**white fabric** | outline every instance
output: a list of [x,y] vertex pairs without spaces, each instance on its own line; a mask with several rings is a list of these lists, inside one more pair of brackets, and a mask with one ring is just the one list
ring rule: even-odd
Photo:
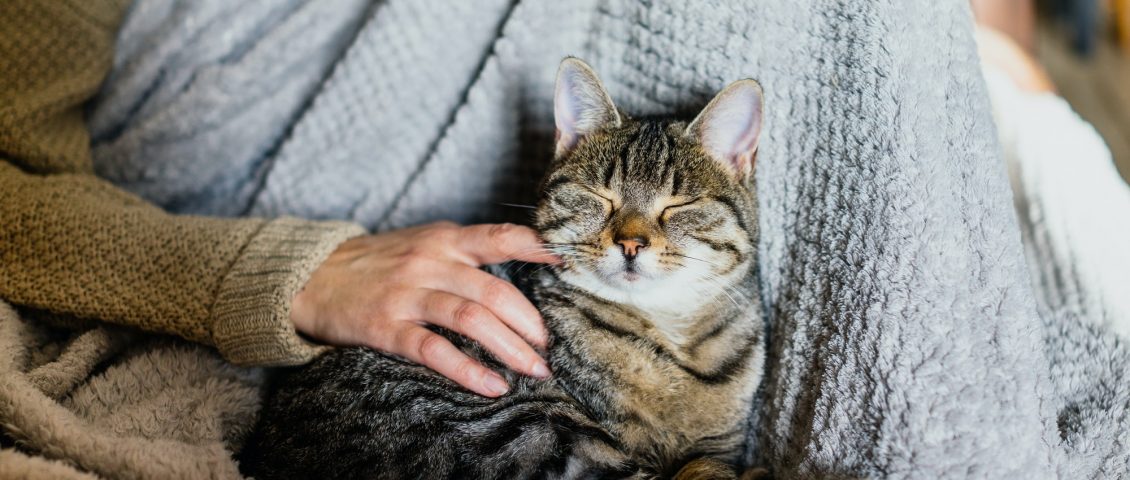
[[985,72],[994,112],[1014,194],[1015,205],[1024,225],[1023,238],[1038,300],[1047,311],[1066,309],[1130,339],[1130,188],[1118,174],[1107,146],[1093,127],[1075,113],[1063,98],[1053,94],[1020,91],[1004,74],[990,69]]

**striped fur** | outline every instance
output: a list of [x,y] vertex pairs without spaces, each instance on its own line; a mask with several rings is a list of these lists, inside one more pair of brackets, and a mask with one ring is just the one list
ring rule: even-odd
[[[262,478],[667,478],[735,478],[738,455],[747,436],[746,422],[761,375],[764,353],[756,274],[757,213],[751,178],[707,152],[683,122],[666,119],[632,120],[621,114],[586,114],[616,122],[587,130],[574,129],[543,182],[535,223],[544,238],[566,263],[520,279],[545,317],[551,336],[547,356],[555,377],[543,382],[510,372],[476,345],[450,332],[442,332],[463,349],[503,375],[512,386],[510,393],[498,400],[479,397],[422,367],[364,348],[338,349],[279,377],[241,461],[246,473]],[[629,261],[617,238],[645,239],[638,256]],[[582,79],[589,90],[604,93],[593,75]]]

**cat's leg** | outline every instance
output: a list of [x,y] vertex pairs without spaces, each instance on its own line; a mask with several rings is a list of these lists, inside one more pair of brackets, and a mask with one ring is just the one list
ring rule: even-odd
[[693,460],[682,467],[674,476],[674,480],[735,480],[738,478],[732,466],[728,464],[713,458],[704,457]]

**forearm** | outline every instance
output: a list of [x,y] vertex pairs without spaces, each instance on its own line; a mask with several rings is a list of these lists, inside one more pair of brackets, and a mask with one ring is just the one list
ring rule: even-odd
[[0,190],[5,198],[0,204],[0,296],[13,303],[57,313],[132,325],[151,331],[170,333],[218,347],[225,356],[237,363],[301,363],[315,352],[295,335],[288,319],[290,300],[312,270],[342,241],[365,232],[359,226],[338,222],[311,222],[298,220],[222,219],[170,215],[92,176],[83,174],[41,175],[26,174],[11,165],[0,162]]

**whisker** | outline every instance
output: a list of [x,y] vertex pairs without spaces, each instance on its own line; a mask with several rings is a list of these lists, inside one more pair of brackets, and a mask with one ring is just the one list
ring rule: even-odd
[[536,209],[538,207],[531,205],[517,204],[513,203],[501,202],[495,202],[499,205],[518,208],[532,209]]
[[706,280],[715,286],[718,287],[722,294],[726,296],[733,304],[737,308],[741,309],[741,306],[737,300],[732,296],[730,294],[726,285],[723,284],[711,277],[701,277]]
[[518,251],[524,253],[541,252],[543,253],[548,252],[569,251],[573,251],[573,247],[561,246],[548,246],[543,246],[535,248],[527,248],[527,250]]
[[530,248],[532,249],[527,249],[511,252],[510,256],[513,257],[521,256],[531,254],[558,254],[564,251],[560,249],[546,248]]
[[722,268],[717,263],[683,254],[672,252],[664,252],[665,254],[677,256],[690,259],[699,261],[715,267]]
[[594,244],[585,242],[560,243],[559,243],[548,242],[543,245],[552,246],[595,246]]
[[528,266],[532,264],[528,262],[524,262],[515,270],[514,275],[515,276],[521,275],[523,271],[528,268]]
[[583,253],[593,255],[600,255],[601,249],[594,245],[585,243],[574,243],[572,244],[544,244],[549,248],[559,248],[574,253]]
[[[747,303],[749,302],[749,297],[745,290],[742,290],[737,287],[733,286],[725,286],[723,282],[723,287],[727,288],[731,293],[736,295],[742,299]],[[719,281],[721,281],[722,277],[715,273],[714,278]]]
[[[553,265],[548,264],[544,264],[529,274],[532,276],[537,274],[544,270],[553,266]],[[564,265],[560,265],[562,269],[563,268],[567,268],[567,266],[563,264]]]

